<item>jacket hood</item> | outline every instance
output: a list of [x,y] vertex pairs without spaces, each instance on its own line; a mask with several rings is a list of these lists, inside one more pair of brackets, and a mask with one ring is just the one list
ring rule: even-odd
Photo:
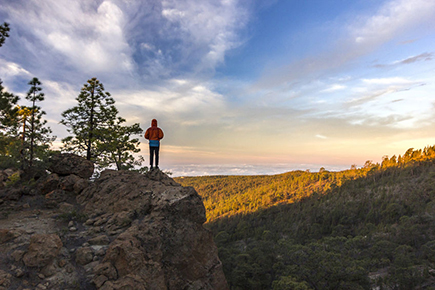
[[151,126],[153,127],[157,127],[157,120],[155,119],[154,118],[151,122]]

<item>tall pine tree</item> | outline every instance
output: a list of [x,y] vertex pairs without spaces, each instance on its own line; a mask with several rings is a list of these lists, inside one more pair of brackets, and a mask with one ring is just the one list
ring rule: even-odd
[[64,145],[63,149],[72,152],[86,156],[86,159],[96,161],[102,153],[97,145],[104,140],[104,136],[103,130],[107,128],[116,118],[118,111],[114,105],[115,102],[108,92],[105,92],[103,84],[95,78],[91,78],[83,87],[79,95],[76,99],[78,103],[76,106],[67,110],[62,113],[63,118],[60,123],[66,126],[69,133],[73,135],[62,139]]
[[42,83],[35,77],[29,82],[30,88],[25,98],[33,104],[29,107],[23,107],[20,111],[21,121],[23,126],[22,139],[22,145],[23,143],[22,152],[24,159],[28,159],[28,165],[32,167],[37,154],[40,160],[48,149],[50,144],[56,138],[49,135],[52,133],[50,128],[45,126],[48,121],[41,118],[46,114],[36,103],[44,100],[44,94],[41,87]]

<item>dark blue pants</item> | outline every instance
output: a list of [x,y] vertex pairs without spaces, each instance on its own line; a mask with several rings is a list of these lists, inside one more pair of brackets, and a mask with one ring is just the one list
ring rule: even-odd
[[159,147],[151,147],[151,146],[149,147],[150,153],[150,164],[151,168],[153,165],[154,157],[155,155],[155,166],[158,167],[159,161]]

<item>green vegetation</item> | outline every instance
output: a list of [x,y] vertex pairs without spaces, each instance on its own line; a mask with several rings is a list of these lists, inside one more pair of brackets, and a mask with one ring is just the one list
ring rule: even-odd
[[131,152],[136,153],[140,151],[139,146],[140,142],[137,138],[131,139],[131,135],[141,134],[142,130],[138,123],[131,126],[120,125],[127,120],[117,116],[118,111],[114,104],[115,102],[108,92],[106,92],[102,83],[95,78],[88,80],[81,90],[80,94],[76,99],[78,104],[62,113],[63,118],[60,123],[66,126],[68,132],[72,135],[62,139],[64,145],[63,150],[86,156],[87,160],[91,160],[95,162],[104,169],[112,164],[116,165],[117,169],[133,169],[135,165],[141,165],[142,159],[135,159]]
[[36,103],[44,100],[44,95],[41,91],[41,83],[36,77],[29,82],[30,88],[27,94],[26,99],[32,103],[31,107],[17,105],[19,98],[5,91],[0,80],[0,119],[2,124],[0,127],[0,168],[18,168],[25,169],[37,167],[43,167],[51,151],[49,150],[51,143],[55,138],[50,135],[52,131],[46,125],[47,121],[42,118],[45,113]]
[[435,284],[435,180],[435,147],[428,147],[422,150],[409,149],[403,156],[384,157],[380,165],[368,161],[363,168],[336,172],[326,172],[313,173],[298,171],[272,176],[220,176],[181,178],[175,179],[182,184],[194,186],[203,199],[207,210],[208,220],[207,227],[213,232],[227,279],[231,289],[371,289],[377,285],[381,289],[428,289]]
[[15,173],[10,176],[9,177],[6,182],[6,186],[11,186],[18,182],[20,180],[20,176],[19,172],[17,172]]
[[44,100],[44,94],[41,87],[42,83],[36,78],[33,78],[28,84],[31,86],[27,94],[26,99],[32,103],[32,106],[27,108],[23,108],[19,111],[25,112],[21,118],[23,130],[22,135],[22,146],[21,153],[24,160],[23,163],[27,162],[29,167],[32,167],[36,156],[41,158],[47,151],[55,137],[49,136],[52,132],[50,128],[45,126],[48,120],[42,120],[42,116],[46,114],[39,106],[36,106],[36,102],[40,102]]

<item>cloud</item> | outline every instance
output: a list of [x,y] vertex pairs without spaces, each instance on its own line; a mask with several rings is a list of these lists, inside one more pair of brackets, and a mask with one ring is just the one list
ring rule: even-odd
[[154,84],[158,81],[177,77],[200,76],[207,72],[213,73],[215,68],[223,63],[226,52],[242,43],[239,32],[243,30],[249,19],[248,9],[238,1],[210,1],[179,0],[175,1],[139,0],[126,1],[118,0],[91,1],[81,0],[66,3],[61,1],[49,0],[42,2],[35,0],[26,1],[18,0],[3,4],[0,10],[7,14],[13,28],[14,45],[21,51],[15,55],[18,64],[19,55],[32,53],[34,57],[26,59],[27,65],[37,70],[63,70],[63,81],[75,74],[74,79],[79,80],[79,73],[88,75],[88,79],[94,76],[126,86],[139,86],[144,83]]
[[162,14],[175,28],[184,42],[196,48],[187,52],[188,54],[200,52],[200,61],[198,70],[210,68],[214,69],[219,64],[223,62],[226,51],[240,45],[240,40],[237,32],[246,25],[248,18],[247,10],[238,5],[238,1],[192,1],[166,0],[162,2],[163,6]]
[[332,74],[339,69],[344,67],[354,61],[376,50],[396,37],[412,29],[423,25],[431,27],[435,27],[435,2],[423,0],[392,0],[383,5],[374,15],[353,17],[354,21],[345,25],[346,31],[341,39],[337,40],[334,48],[323,52],[314,56],[310,56],[287,65],[279,67],[274,67],[265,71],[263,76],[258,80],[254,87],[260,89],[282,86],[297,86],[298,83],[312,81],[323,77],[327,74]]
[[416,80],[410,80],[405,78],[399,77],[393,77],[389,78],[382,78],[362,79],[361,81],[363,86],[361,87],[354,88],[354,91],[356,91],[357,96],[345,102],[345,107],[355,106],[359,106],[375,100],[381,97],[386,96],[398,92],[409,90],[415,87],[421,86],[423,82]]
[[148,111],[157,111],[169,114],[177,114],[194,113],[198,119],[205,114],[213,115],[213,111],[216,112],[222,110],[225,105],[223,96],[211,90],[205,82],[200,84],[193,81],[175,79],[167,82],[165,86],[153,91],[149,90],[129,91],[116,91],[112,93],[118,101],[117,104],[122,105],[129,106],[133,105],[138,106]]
[[11,25],[11,35],[2,51],[7,59],[23,66],[33,75],[58,81],[83,82],[94,76],[115,80],[122,74],[130,74],[134,68],[131,49],[126,41],[123,30],[126,20],[125,16],[118,6],[111,1],[85,1],[81,0],[70,2],[48,0],[43,2],[32,0],[26,1],[18,0],[3,2],[0,12],[6,14],[7,20]]
[[346,89],[346,86],[338,84],[335,84],[333,85],[328,88],[321,91],[322,92],[333,92],[341,90]]
[[397,0],[387,2],[376,14],[366,19],[362,19],[356,26],[350,27],[351,33],[354,38],[356,43],[366,45],[378,45],[393,38],[398,34],[417,26],[426,21],[433,22],[433,14],[435,10],[435,3],[431,1],[421,0]]
[[374,67],[381,68],[389,67],[393,67],[406,64],[409,64],[421,61],[429,61],[433,59],[433,53],[428,53],[426,52],[415,56],[409,57],[405,59],[393,62],[394,63],[388,64],[380,64],[374,65]]
[[410,44],[416,42],[417,39],[411,39],[409,40],[401,41],[400,44],[405,45],[406,44]]
[[424,61],[428,61],[433,59],[433,53],[422,53],[422,54],[405,59],[406,60],[399,61],[400,64],[408,64],[423,60]]
[[380,78],[366,79],[362,79],[363,82],[370,85],[408,85],[417,83],[415,81],[411,81],[407,79],[399,77],[394,77],[392,78]]
[[16,63],[12,62],[5,61],[4,59],[0,59],[0,75],[4,78],[11,78],[17,76],[24,76],[29,77],[31,76],[30,72],[25,69],[20,65]]
[[130,16],[125,33],[133,52],[133,58],[137,66],[137,71],[144,81],[153,82],[175,78],[196,77],[208,78],[213,75],[215,68],[223,63],[226,52],[238,46],[244,41],[241,37],[243,31],[249,21],[250,16],[247,6],[240,1],[223,1],[166,0],[162,1],[149,1],[145,4],[140,1],[132,1],[127,5],[123,5],[123,10]]

